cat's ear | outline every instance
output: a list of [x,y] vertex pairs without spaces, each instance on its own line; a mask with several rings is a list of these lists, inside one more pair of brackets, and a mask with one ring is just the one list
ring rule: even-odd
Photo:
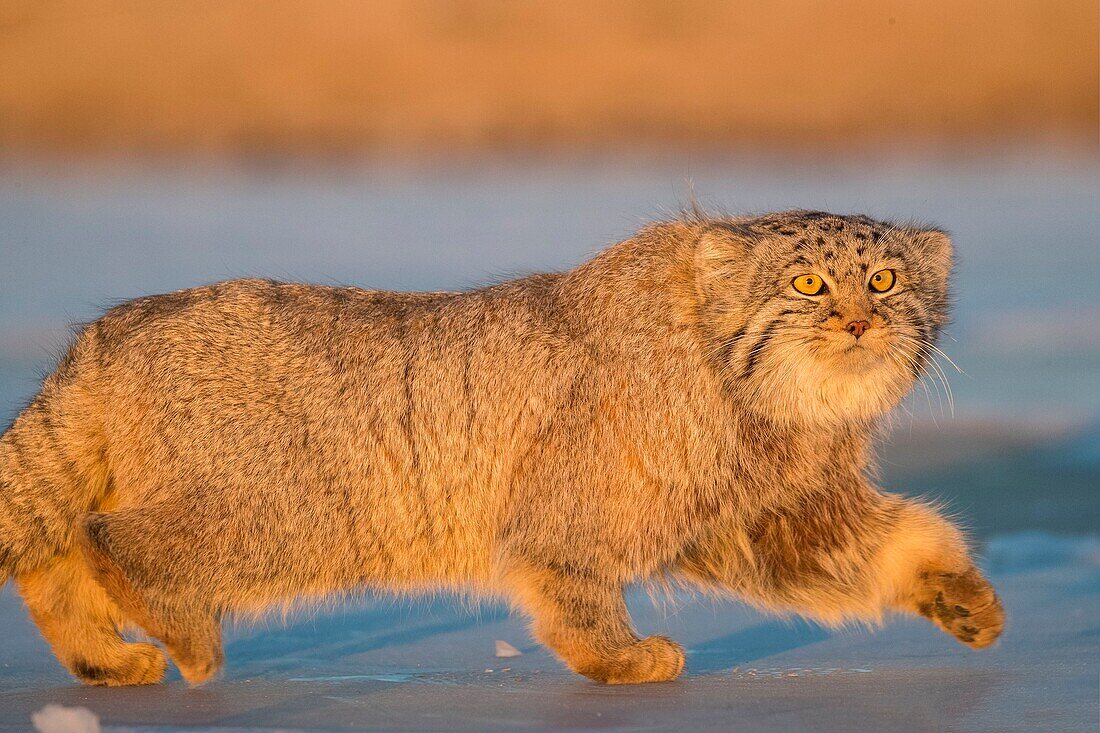
[[706,300],[718,293],[732,293],[746,287],[750,271],[750,258],[753,244],[753,240],[749,234],[739,231],[735,226],[715,226],[704,229],[700,234],[696,245],[694,261],[697,287],[700,295]]
[[921,228],[908,230],[911,240],[923,263],[945,276],[950,273],[953,262],[953,244],[947,232],[937,228]]

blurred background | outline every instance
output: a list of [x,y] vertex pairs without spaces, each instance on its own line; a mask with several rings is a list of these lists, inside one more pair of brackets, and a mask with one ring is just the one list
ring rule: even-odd
[[1014,531],[1094,532],[1100,524],[1094,493],[1100,482],[1100,94],[1096,0],[869,0],[742,2],[649,0],[525,2],[494,0],[190,0],[0,0],[0,425],[14,417],[67,342],[69,324],[90,319],[117,300],[245,275],[403,290],[464,288],[536,270],[568,268],[655,218],[671,216],[694,195],[704,206],[737,213],[803,207],[933,222],[953,232],[958,250],[955,321],[940,344],[962,371],[943,363],[952,393],[930,376],[900,413],[883,450],[887,485],[942,498],[982,536]]

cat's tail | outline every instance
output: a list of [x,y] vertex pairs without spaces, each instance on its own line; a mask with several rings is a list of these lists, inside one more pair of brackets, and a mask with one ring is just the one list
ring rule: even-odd
[[106,469],[101,448],[89,439],[84,410],[67,398],[68,390],[58,387],[52,377],[47,379],[42,391],[0,438],[0,588],[13,576],[40,568],[73,549],[82,519],[106,488]]

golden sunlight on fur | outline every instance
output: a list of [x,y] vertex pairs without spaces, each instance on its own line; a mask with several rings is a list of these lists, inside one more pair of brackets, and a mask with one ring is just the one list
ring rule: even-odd
[[365,589],[404,592],[444,588],[506,598],[532,619],[533,634],[579,673],[610,684],[669,680],[684,669],[684,653],[671,639],[637,635],[622,598],[626,584],[680,582],[828,622],[877,621],[889,610],[920,614],[971,647],[987,647],[1003,629],[1003,610],[992,588],[974,566],[961,533],[929,506],[880,491],[869,478],[871,434],[927,367],[945,314],[952,245],[939,230],[887,224],[864,217],[799,211],[758,217],[692,218],[652,226],[568,272],[535,276],[463,293],[398,293],[244,280],[133,300],[88,326],[0,442],[0,579],[13,575],[32,616],[61,662],[84,683],[112,685],[156,683],[166,668],[159,646],[126,642],[120,629],[139,629],[160,642],[190,684],[209,680],[222,665],[221,620],[279,605]]

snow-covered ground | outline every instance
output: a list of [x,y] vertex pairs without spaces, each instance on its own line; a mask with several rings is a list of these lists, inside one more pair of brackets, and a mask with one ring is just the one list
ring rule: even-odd
[[[972,653],[919,619],[894,619],[884,629],[827,631],[805,623],[766,617],[735,603],[684,599],[655,606],[639,594],[630,604],[640,630],[672,634],[689,649],[688,674],[674,683],[623,688],[596,685],[569,673],[543,649],[531,644],[521,621],[495,608],[472,609],[453,602],[371,601],[275,626],[234,630],[228,645],[224,677],[200,689],[188,689],[174,674],[166,685],[148,688],[98,689],[76,686],[55,663],[11,590],[0,596],[0,729],[25,730],[32,713],[51,703],[85,707],[98,714],[104,730],[229,729],[510,730],[598,730],[1039,731],[1096,731],[1100,656],[1100,540],[1031,533],[995,537],[987,544],[986,562],[1006,604],[1010,624],[996,648]],[[497,639],[508,641],[524,654],[502,659],[493,656]]]

